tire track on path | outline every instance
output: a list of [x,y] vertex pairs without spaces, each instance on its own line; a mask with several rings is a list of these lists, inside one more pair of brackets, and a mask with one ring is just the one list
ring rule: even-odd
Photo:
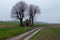
[[7,40],[20,40],[24,38],[24,37],[37,30],[39,28],[35,28],[35,29],[29,31],[23,34],[13,37],[6,39]]

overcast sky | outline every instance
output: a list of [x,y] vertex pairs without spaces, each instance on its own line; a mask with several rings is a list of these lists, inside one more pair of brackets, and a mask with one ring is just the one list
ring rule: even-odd
[[[60,0],[23,0],[24,1],[28,4],[34,4],[40,7],[41,11],[41,16],[40,14],[38,18],[37,16],[37,21],[39,21],[51,23],[60,23]],[[11,16],[11,10],[14,5],[18,2],[22,0],[1,0],[0,1],[0,20],[11,20],[10,14]]]

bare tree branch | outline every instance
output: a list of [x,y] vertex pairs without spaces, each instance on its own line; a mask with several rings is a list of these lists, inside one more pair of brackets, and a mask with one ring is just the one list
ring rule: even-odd
[[30,20],[32,23],[32,27],[33,25],[34,16],[38,13],[40,13],[40,10],[38,6],[30,4],[32,5],[29,6],[29,10]]
[[26,11],[27,5],[25,2],[21,1],[17,3],[13,8],[11,13],[12,15],[12,17],[14,17],[20,20],[20,23],[22,27],[23,23],[24,13],[25,9]]

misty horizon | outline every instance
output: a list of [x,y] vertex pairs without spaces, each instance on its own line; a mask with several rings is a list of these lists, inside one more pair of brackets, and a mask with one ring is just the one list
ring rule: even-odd
[[[37,17],[36,18],[37,20],[36,21],[44,22],[49,23],[60,23],[60,1],[58,0],[36,0],[38,1],[34,0],[23,0],[24,1],[28,4],[34,4],[40,7],[41,11],[41,14]],[[0,0],[0,21],[8,21],[12,20],[11,16],[11,12],[12,8],[17,2],[22,1],[20,0]]]

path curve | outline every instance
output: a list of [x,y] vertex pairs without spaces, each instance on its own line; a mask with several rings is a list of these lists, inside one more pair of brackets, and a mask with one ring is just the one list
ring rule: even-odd
[[29,31],[23,34],[13,37],[6,39],[7,40],[19,40],[23,39],[26,35],[28,35],[33,32],[37,30],[39,28],[35,28],[35,29]]
[[43,28],[40,28],[34,32],[25,38],[24,39],[24,40],[28,40],[37,33]]

